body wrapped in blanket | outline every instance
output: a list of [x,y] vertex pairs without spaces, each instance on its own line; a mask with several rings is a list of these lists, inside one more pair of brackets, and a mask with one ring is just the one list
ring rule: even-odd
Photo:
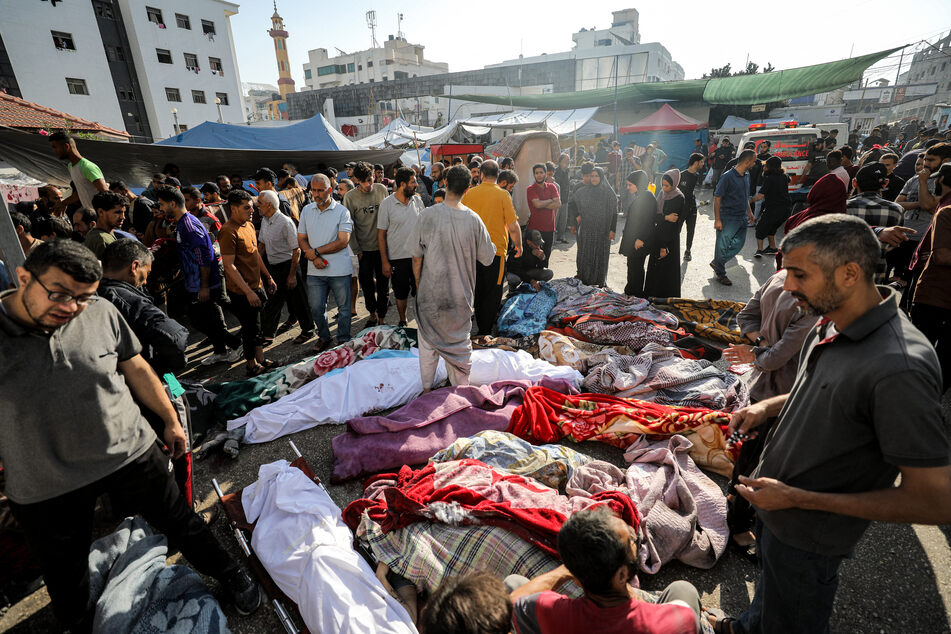
[[279,588],[297,605],[307,627],[312,632],[350,634],[413,634],[417,631],[408,613],[384,588],[367,563],[352,547],[352,534],[341,519],[340,510],[325,491],[285,460],[260,466],[258,480],[242,492],[242,506],[249,522],[256,522],[251,542],[255,553]]

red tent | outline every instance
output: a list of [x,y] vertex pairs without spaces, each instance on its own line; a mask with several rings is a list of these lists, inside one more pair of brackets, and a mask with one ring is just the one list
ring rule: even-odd
[[667,131],[694,130],[708,127],[707,122],[701,122],[684,115],[666,103],[654,113],[632,125],[619,128],[619,134],[653,131]]

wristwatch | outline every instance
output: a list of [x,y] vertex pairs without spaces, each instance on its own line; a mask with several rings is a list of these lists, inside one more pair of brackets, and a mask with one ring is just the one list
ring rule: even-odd
[[764,338],[762,335],[758,337],[757,338],[754,343],[757,347],[758,346],[765,340],[765,336]]

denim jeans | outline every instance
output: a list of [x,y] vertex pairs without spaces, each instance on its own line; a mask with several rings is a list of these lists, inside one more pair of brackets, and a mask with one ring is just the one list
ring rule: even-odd
[[759,634],[777,632],[811,634],[829,633],[829,621],[838,584],[838,570],[843,557],[814,554],[780,542],[765,525],[758,521],[756,533],[760,573],[750,607],[732,624],[735,634]]
[[715,254],[712,264],[716,275],[721,277],[726,275],[726,263],[743,249],[748,229],[747,217],[731,218],[723,218],[721,215],[722,229],[716,232]]
[[337,343],[343,343],[351,338],[350,329],[352,317],[350,299],[351,275],[337,276],[327,276],[307,275],[307,296],[313,318],[316,324],[319,338],[323,341],[331,341],[331,336],[326,315],[326,304],[329,293],[333,292],[338,311],[337,324]]

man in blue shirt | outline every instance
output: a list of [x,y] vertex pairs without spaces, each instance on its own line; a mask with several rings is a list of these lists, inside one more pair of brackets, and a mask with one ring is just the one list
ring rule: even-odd
[[221,305],[228,302],[224,291],[218,257],[213,248],[211,238],[204,226],[197,217],[186,212],[184,195],[176,188],[162,187],[156,193],[160,208],[167,220],[175,224],[175,232],[185,289],[189,297],[189,318],[193,326],[211,340],[214,352],[202,361],[203,366],[223,362],[234,362],[240,358],[240,351],[228,352],[229,347],[235,349],[241,345],[241,339],[228,331]]
[[741,251],[745,243],[748,224],[755,221],[749,204],[750,178],[748,171],[756,161],[756,153],[752,150],[744,150],[739,156],[735,167],[724,173],[717,184],[714,195],[714,206],[716,237],[715,254],[714,259],[710,262],[719,283],[730,287],[733,283],[726,274],[725,264]]
[[347,250],[353,226],[349,210],[343,205],[332,198],[332,186],[329,178],[321,173],[311,179],[310,190],[314,201],[302,210],[298,227],[298,240],[303,256],[309,263],[307,267],[307,296],[318,331],[319,340],[314,349],[318,353],[331,346],[331,336],[325,313],[328,293],[333,292],[338,309],[337,326],[337,343],[343,343],[350,339],[351,306],[350,289],[353,266]]

